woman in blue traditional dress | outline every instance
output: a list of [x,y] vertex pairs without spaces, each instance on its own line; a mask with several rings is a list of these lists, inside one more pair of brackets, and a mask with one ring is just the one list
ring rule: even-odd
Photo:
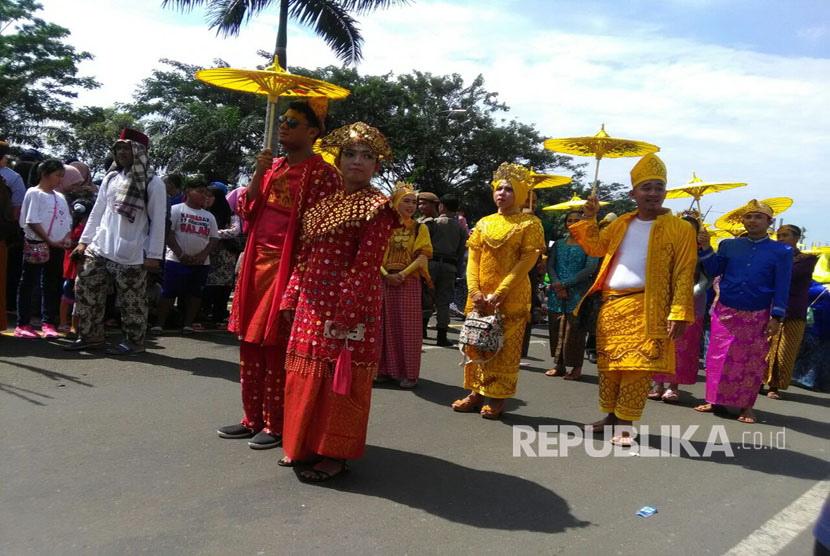
[[[599,259],[587,255],[583,249],[568,233],[564,238],[556,241],[550,249],[547,262],[547,270],[550,282],[547,304],[550,348],[550,352],[555,367],[545,373],[549,376],[563,376],[567,380],[578,380],[581,376],[587,331],[574,312],[580,301],[592,284],[592,277]],[[570,211],[565,218],[566,228],[582,219],[582,211]],[[566,374],[567,367],[572,367],[571,371]]]

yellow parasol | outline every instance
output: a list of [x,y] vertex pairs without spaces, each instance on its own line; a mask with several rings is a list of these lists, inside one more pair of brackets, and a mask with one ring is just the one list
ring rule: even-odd
[[[745,205],[728,212],[716,220],[715,226],[723,230],[734,231],[741,230],[737,235],[743,232],[743,215],[745,211]],[[793,199],[786,197],[777,197],[760,200],[769,206],[773,211],[773,216],[777,216],[787,210],[793,203]]]
[[685,184],[667,190],[666,199],[672,199],[688,197],[693,197],[692,206],[696,202],[698,206],[698,210],[700,213],[700,198],[705,195],[735,188],[746,186],[746,183],[711,183],[703,182],[693,171],[693,176],[691,180]]
[[528,176],[528,181],[531,185],[532,189],[552,188],[569,184],[572,182],[572,178],[564,176],[548,174],[536,174],[532,167]]
[[275,56],[274,63],[263,70],[249,70],[229,68],[219,68],[200,70],[195,73],[195,78],[213,85],[238,91],[267,95],[268,99],[266,117],[265,148],[270,148],[272,138],[275,110],[274,105],[280,96],[309,97],[322,97],[330,99],[341,99],[346,97],[350,94],[349,90],[324,81],[293,74],[281,68]]
[[336,158],[334,154],[328,150],[324,150],[320,148],[321,139],[317,139],[313,145],[312,149],[315,154],[320,154],[325,162],[335,167],[335,162]]
[[[577,209],[582,208],[586,201],[578,197],[575,193],[572,198],[568,201],[545,207],[541,210],[562,210]],[[603,206],[610,204],[605,202],[599,202],[599,206]]]
[[580,156],[594,156],[597,160],[595,175],[591,196],[596,196],[600,160],[604,157],[611,157],[611,158],[641,156],[660,151],[659,147],[645,142],[615,138],[609,136],[606,132],[603,123],[600,132],[591,137],[579,137],[555,139],[549,139],[544,142],[544,147],[551,151]]

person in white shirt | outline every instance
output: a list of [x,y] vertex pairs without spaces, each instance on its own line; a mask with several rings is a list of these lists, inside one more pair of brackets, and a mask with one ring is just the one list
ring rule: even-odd
[[68,205],[62,194],[56,191],[64,175],[64,167],[61,161],[51,159],[43,162],[37,167],[38,185],[25,193],[19,216],[19,224],[24,231],[25,239],[22,271],[17,293],[17,324],[13,336],[20,338],[35,338],[39,337],[30,324],[31,316],[32,290],[36,280],[40,280],[42,296],[42,332],[44,338],[57,338],[58,311],[60,300],[64,250],[68,247],[72,221]]
[[213,214],[203,208],[208,194],[207,186],[203,181],[193,180],[184,185],[185,202],[174,205],[171,209],[170,222],[170,232],[167,239],[167,249],[161,300],[159,304],[157,325],[150,330],[155,334],[161,333],[170,310],[176,298],[182,300],[185,308],[182,333],[188,334],[194,331],[192,326],[200,305],[210,266],[210,254],[216,246],[219,238],[217,222]]
[[166,210],[166,187],[150,166],[147,153],[149,138],[144,134],[126,127],[113,147],[115,162],[101,183],[96,201],[78,245],[73,252],[72,257],[84,260],[76,281],[76,304],[80,327],[78,339],[67,350],[84,350],[105,345],[103,321],[107,289],[113,281],[120,296],[123,339],[121,343],[106,353],[117,355],[132,355],[144,351],[148,312],[146,288],[148,270],[157,272],[163,257]]

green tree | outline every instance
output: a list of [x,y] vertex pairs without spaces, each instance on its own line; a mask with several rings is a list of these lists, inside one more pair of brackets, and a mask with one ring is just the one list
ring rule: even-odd
[[100,86],[93,78],[78,76],[78,63],[93,57],[89,52],[79,52],[63,41],[71,34],[67,29],[34,16],[43,6],[32,0],[0,0],[0,132],[10,141],[31,145],[39,148],[43,146],[42,132],[55,122],[65,121],[71,118],[73,111],[68,99],[76,98],[78,89],[92,89]]
[[211,28],[226,36],[238,35],[242,25],[260,13],[278,6],[279,12],[279,24],[274,54],[283,68],[287,68],[287,23],[289,18],[305,26],[313,26],[314,32],[326,42],[340,60],[348,64],[355,64],[362,59],[362,50],[363,38],[353,14],[358,16],[397,5],[406,5],[410,0],[208,0],[164,0],[162,6],[169,5],[184,10],[190,10],[199,6],[207,6],[207,19]]
[[108,107],[110,108],[87,107],[76,110],[67,120],[64,125],[54,127],[47,132],[48,142],[53,151],[64,159],[74,157],[90,165],[94,174],[106,171],[104,164],[107,157],[111,155],[111,148],[124,127],[143,129],[136,116],[120,106]]
[[[248,171],[260,147],[264,121],[265,97],[216,87],[194,79],[193,74],[203,67],[162,59],[165,69],[154,70],[151,76],[143,80],[134,96],[135,103],[124,107],[132,114],[140,118],[145,130],[151,136],[151,159],[154,165],[169,172],[202,174],[209,179],[233,184],[239,180],[241,174]],[[214,60],[215,67],[228,67],[227,63],[221,60]]]
[[[356,121],[364,121],[379,128],[388,137],[396,158],[385,166],[379,180],[388,187],[401,178],[411,182],[420,189],[441,195],[450,191],[459,197],[466,213],[475,219],[494,211],[491,183],[493,171],[504,161],[515,162],[530,166],[540,173],[562,173],[576,176],[576,187],[581,187],[584,163],[574,163],[572,158],[545,150],[542,145],[544,138],[534,126],[507,119],[508,106],[498,101],[497,93],[486,90],[481,75],[468,84],[457,74],[440,76],[416,71],[405,75],[362,76],[354,69],[331,66],[314,70],[295,69],[299,73],[332,82],[351,90],[350,97],[330,103],[328,128],[332,128]],[[539,190],[540,206],[567,200],[575,189],[568,187]]]

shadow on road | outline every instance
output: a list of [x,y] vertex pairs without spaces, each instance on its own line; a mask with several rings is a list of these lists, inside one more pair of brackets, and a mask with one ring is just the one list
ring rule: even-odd
[[318,486],[356,494],[386,499],[410,507],[420,509],[438,517],[454,522],[486,529],[558,533],[573,528],[583,528],[592,524],[577,519],[571,514],[567,502],[554,492],[533,482],[512,475],[469,468],[444,460],[415,453],[374,446],[367,446],[365,459],[349,473],[348,480],[323,483]]

